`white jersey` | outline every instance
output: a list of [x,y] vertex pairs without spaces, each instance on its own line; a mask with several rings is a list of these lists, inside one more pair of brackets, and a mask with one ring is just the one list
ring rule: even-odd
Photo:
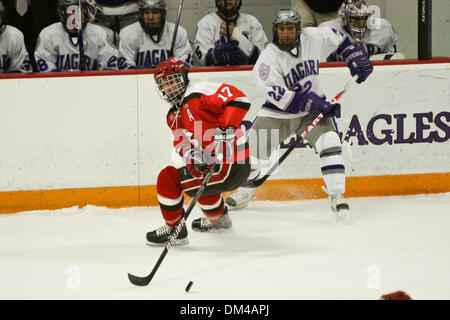
[[[120,33],[119,52],[121,62],[119,67],[124,69],[131,68],[155,68],[159,63],[168,59],[175,26],[174,24],[166,21],[159,41],[152,37],[144,31],[139,22],[134,23],[122,29]],[[189,43],[187,32],[183,27],[179,26],[173,52],[174,57],[184,61],[192,66],[192,55],[193,51]]]
[[303,93],[312,91],[321,96],[323,92],[319,82],[319,61],[329,56],[331,52],[335,51],[344,40],[345,36],[326,27],[314,28],[304,28],[300,35],[299,45],[289,52],[280,50],[274,43],[269,44],[261,54],[253,69],[253,75],[257,84],[262,90],[267,100],[257,114],[260,116],[271,117],[281,119],[290,119],[304,116],[308,112],[292,113],[291,110],[295,108],[298,103],[295,93],[299,91]]
[[[268,40],[260,23],[255,17],[249,14],[239,13],[235,23],[235,29],[230,38],[239,42],[239,48],[246,54],[250,61],[252,61],[252,55],[255,61],[260,53],[268,43]],[[216,12],[207,15],[198,22],[195,40],[195,52],[199,61],[204,65],[206,64],[206,58],[208,54],[211,55],[213,48],[228,41],[225,36],[220,34],[221,24],[226,21]]]
[[[377,19],[377,25],[370,28],[368,26],[363,36],[362,43],[368,53],[368,57],[379,54],[388,53],[396,53],[397,49],[396,44],[398,40],[398,35],[389,22],[384,19]],[[321,26],[333,28],[345,34],[353,44],[357,41],[351,35],[342,24],[342,20],[340,17],[333,20],[325,22],[319,25]],[[334,52],[328,59],[330,61],[342,61],[341,57]]]
[[29,56],[24,43],[24,38],[22,32],[16,28],[8,25],[4,25],[3,28],[4,28],[3,32],[0,32],[0,73],[6,73],[31,72],[31,68],[29,58]]
[[[72,71],[79,70],[80,52],[78,41],[78,37],[71,38],[62,22],[57,22],[43,29],[39,36],[35,52],[35,57],[38,68],[40,72],[62,71]],[[85,70],[117,70],[118,52],[102,27],[88,23],[83,30],[83,39]]]

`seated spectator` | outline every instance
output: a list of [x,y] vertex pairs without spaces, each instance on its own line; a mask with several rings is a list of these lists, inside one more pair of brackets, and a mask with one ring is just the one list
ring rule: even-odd
[[[321,24],[320,27],[324,26],[332,28],[346,35],[353,44],[363,46],[371,60],[386,60],[404,58],[403,53],[397,53],[397,48],[396,44],[398,39],[398,35],[392,26],[387,20],[380,18],[376,18],[373,23],[368,24],[368,19],[373,13],[369,8],[365,0],[345,0],[339,11],[339,17],[333,20]],[[336,53],[332,53],[327,59],[327,61],[342,61],[342,58]]]
[[2,2],[0,0],[0,73],[6,73],[31,72],[31,68],[28,53],[25,47],[24,38],[22,32],[16,28],[5,24],[4,22],[5,8]]
[[[128,26],[122,29],[120,33],[119,52],[121,62],[119,67],[122,69],[141,68],[154,68],[161,62],[167,60],[171,55],[170,50],[175,27],[174,24],[165,20],[166,14],[166,4],[164,0],[141,0],[139,3],[140,7],[139,12],[139,21]],[[189,43],[187,31],[179,25],[173,50],[173,56],[189,64],[192,64],[192,49]]]
[[218,11],[207,15],[200,20],[197,27],[197,31],[195,39],[195,54],[202,65],[209,66],[239,65],[254,64],[258,58],[260,53],[268,42],[267,38],[259,21],[253,16],[239,11],[243,0],[216,0],[216,6]]
[[[118,54],[116,49],[107,35],[103,28],[88,22],[90,15],[94,10],[86,0],[60,0],[59,12],[61,21],[51,25],[42,30],[39,36],[35,54],[37,65],[40,72],[88,70],[112,70],[117,69],[117,58]],[[81,20],[81,24],[76,22]],[[81,1],[81,9],[79,5]]]
[[6,11],[5,23],[18,29],[22,32],[24,38],[24,42],[28,53],[33,71],[38,71],[34,57],[34,52],[38,36],[42,29],[58,21],[57,10],[58,4],[58,0],[2,0],[4,6]]
[[96,0],[97,4],[101,6],[101,10],[99,10],[93,23],[102,26],[113,41],[117,45],[118,40],[118,36],[121,30],[125,27],[138,21],[138,0]]
[[309,27],[317,27],[322,23],[334,19],[338,16],[338,10],[344,0],[291,0],[291,7],[293,7],[301,17],[301,28],[303,29]]

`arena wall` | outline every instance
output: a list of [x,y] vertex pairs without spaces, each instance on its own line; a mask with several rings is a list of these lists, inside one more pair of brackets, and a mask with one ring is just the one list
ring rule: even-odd
[[[159,98],[150,69],[140,71],[14,75],[0,75],[0,88],[2,99],[0,110],[0,213],[79,206],[90,204],[109,207],[150,206],[157,205],[155,183],[159,171],[167,165],[181,165],[180,158],[173,152],[170,129],[166,125],[165,119],[169,106]],[[450,192],[450,58],[437,58],[427,62],[411,60],[386,62],[375,62],[375,71],[365,83],[353,86],[342,98],[342,117],[336,121],[343,140],[347,177],[347,197]],[[270,179],[254,196],[260,200],[290,200],[324,198],[318,155],[306,145],[300,144]],[[243,125],[251,124],[265,96],[255,87],[250,67],[224,68],[194,68],[190,74],[191,81],[223,82],[235,85],[247,94],[253,105]],[[341,64],[321,64],[321,81],[328,98],[332,98],[350,78],[348,68]],[[280,152],[290,144],[287,139]]]

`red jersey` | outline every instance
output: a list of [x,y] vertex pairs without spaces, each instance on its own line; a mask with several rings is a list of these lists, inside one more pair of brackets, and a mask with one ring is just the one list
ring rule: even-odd
[[167,116],[167,124],[172,129],[174,136],[174,145],[178,153],[182,156],[187,149],[194,147],[200,147],[209,154],[212,154],[214,150],[214,134],[217,127],[227,127],[231,126],[235,128],[236,137],[235,142],[234,162],[241,161],[249,157],[249,152],[245,137],[240,127],[241,122],[248,111],[250,107],[250,103],[244,93],[232,85],[215,83],[198,83],[189,87],[185,93],[183,101],[178,109],[174,107],[170,110]]

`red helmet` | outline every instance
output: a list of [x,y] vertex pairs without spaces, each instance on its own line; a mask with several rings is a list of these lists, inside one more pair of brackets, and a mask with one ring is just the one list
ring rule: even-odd
[[164,61],[157,65],[155,69],[154,75],[154,79],[159,90],[163,98],[173,105],[179,105],[188,86],[189,82],[188,76],[189,68],[183,61],[173,57]]

